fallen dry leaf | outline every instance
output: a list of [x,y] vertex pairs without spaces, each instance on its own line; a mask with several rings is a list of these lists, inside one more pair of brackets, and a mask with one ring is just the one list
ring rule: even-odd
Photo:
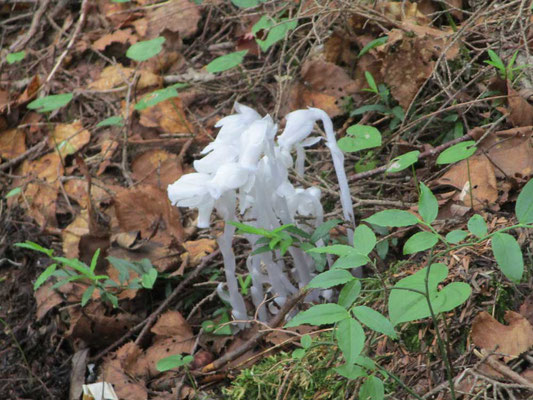
[[[495,203],[498,197],[498,190],[495,173],[495,168],[485,156],[480,155],[478,156],[473,156],[454,165],[440,178],[435,181],[436,184],[443,185],[450,185],[456,188],[461,192],[456,195],[457,199],[463,202],[465,206],[471,206],[471,197],[470,193],[472,193],[474,209],[479,209],[486,205]],[[472,186],[472,190],[470,192],[470,182]]]
[[[135,70],[131,68],[124,67],[120,64],[115,64],[104,68],[101,73],[99,79],[89,84],[88,88],[96,90],[109,90],[118,87],[127,85],[127,81],[131,78]],[[163,79],[159,76],[149,71],[141,70],[139,79],[137,85],[137,89],[141,89],[154,86],[159,87],[163,84]]]
[[487,351],[494,351],[499,354],[505,354],[504,359],[506,362],[518,356],[529,349],[533,344],[533,328],[526,318],[516,312],[510,311],[506,311],[504,318],[509,325],[503,325],[486,312],[482,312],[477,315],[473,322],[471,335],[473,343],[477,346]]
[[192,133],[193,131],[192,126],[186,118],[181,99],[177,98],[173,98],[165,101],[161,102],[154,106],[145,109],[140,112],[140,124],[146,127],[158,129],[164,133]]
[[82,210],[69,225],[62,230],[61,234],[63,241],[63,252],[67,258],[79,258],[79,246],[80,238],[85,235],[89,233],[88,214],[86,210]]
[[148,394],[146,386],[143,380],[133,380],[125,371],[119,359],[111,359],[104,362],[100,371],[101,380],[104,380],[113,384],[114,389],[117,395],[120,399],[137,400],[148,400]]
[[53,186],[43,183],[29,183],[23,193],[23,195],[18,198],[22,207],[28,207],[27,212],[41,227],[50,226],[54,227],[57,226],[56,211],[57,190]]
[[41,286],[34,292],[34,296],[37,304],[36,317],[37,321],[39,321],[52,309],[63,302],[62,298],[56,291],[52,289],[53,282],[47,282]]
[[186,0],[171,0],[160,4],[156,7],[151,7],[146,15],[147,21],[147,37],[152,38],[160,35],[165,30],[180,34],[181,38],[186,38],[195,34],[197,30],[197,26],[201,16],[200,10],[199,6],[192,1]]
[[8,130],[0,131],[0,157],[8,160],[16,157],[22,154],[26,151],[25,136],[26,136],[24,131],[19,129],[12,129]]
[[56,152],[47,154],[36,160],[31,161],[27,160],[24,161],[20,169],[20,175],[29,178],[37,178],[50,183],[56,182],[58,178],[64,174],[64,170],[61,158]]
[[49,138],[50,147],[55,149],[59,153],[62,158],[75,153],[88,143],[89,143],[91,135],[88,130],[84,129],[80,121],[79,120],[69,124],[57,124],[53,132],[50,133]]
[[516,91],[512,87],[512,83],[508,81],[507,84],[507,98],[509,109],[509,118],[514,127],[533,126],[533,106]]
[[114,43],[118,43],[125,44],[127,43],[131,45],[136,43],[138,39],[136,35],[131,32],[133,31],[129,28],[125,28],[127,29],[117,30],[112,33],[104,35],[93,43],[92,47],[97,50],[104,51],[106,47]]
[[136,157],[132,162],[131,166],[132,172],[132,178],[137,182],[152,185],[164,190],[172,183],[176,181],[182,174],[182,169],[180,161],[177,155],[173,154],[161,149],[153,149],[145,152]]
[[197,265],[201,260],[205,256],[212,253],[216,249],[217,245],[216,240],[212,239],[208,239],[204,238],[193,241],[187,241],[183,243],[186,253],[182,254],[181,257],[182,259],[189,258],[189,263],[193,266]]

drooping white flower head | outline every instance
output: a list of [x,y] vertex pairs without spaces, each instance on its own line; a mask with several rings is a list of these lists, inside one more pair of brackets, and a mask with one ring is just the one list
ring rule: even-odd
[[243,167],[253,171],[257,170],[257,165],[264,153],[267,146],[267,141],[272,139],[276,132],[276,127],[273,123],[272,118],[268,115],[262,119],[254,121],[242,134],[240,138],[240,147],[239,164]]
[[208,154],[199,160],[194,160],[193,165],[197,172],[209,174],[215,174],[220,167],[224,164],[234,162],[239,158],[239,147],[229,144],[221,144]]
[[213,150],[217,147],[224,144],[228,145],[239,145],[240,136],[248,127],[254,121],[261,119],[261,115],[251,108],[235,102],[234,107],[237,113],[223,118],[216,123],[215,127],[220,128],[216,139],[202,150],[201,154],[206,154]]

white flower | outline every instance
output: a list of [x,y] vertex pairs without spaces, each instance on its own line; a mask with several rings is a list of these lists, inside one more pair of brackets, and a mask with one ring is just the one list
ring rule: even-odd
[[223,118],[216,123],[215,127],[221,127],[221,128],[215,140],[203,149],[201,153],[206,154],[213,150],[217,147],[224,144],[229,145],[238,145],[240,136],[248,127],[254,121],[261,119],[261,116],[253,109],[235,102],[234,107],[237,113]]
[[214,198],[218,199],[221,195],[227,191],[237,189],[243,186],[248,182],[249,172],[246,168],[244,168],[237,163],[228,163],[221,166],[217,171],[214,177],[210,181],[208,185],[209,191]]
[[267,145],[267,140],[272,136],[273,138],[272,130],[275,128],[270,117],[266,116],[265,118],[253,122],[246,131],[243,132],[240,139],[240,146],[239,165],[252,171],[256,170],[258,162],[263,155]]
[[212,174],[216,173],[219,168],[224,164],[233,162],[237,161],[239,154],[239,149],[237,146],[225,144],[215,147],[215,149],[205,156],[199,160],[194,160],[193,165],[196,171],[201,173]]

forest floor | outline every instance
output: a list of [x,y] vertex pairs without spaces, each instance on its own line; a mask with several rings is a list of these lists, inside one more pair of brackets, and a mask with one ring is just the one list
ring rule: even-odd
[[[302,296],[294,296],[266,325],[254,319],[248,329],[238,330],[230,323],[232,310],[217,294],[217,285],[225,282],[224,265],[216,239],[224,230],[224,222],[213,213],[209,229],[196,228],[196,210],[171,206],[166,187],[190,172],[202,149],[217,137],[217,121],[233,113],[235,101],[272,118],[283,129],[288,112],[309,107],[321,108],[332,118],[337,138],[360,139],[354,126],[374,127],[380,141],[346,150],[345,165],[357,223],[381,210],[400,209],[418,216],[420,181],[433,191],[439,207],[432,229],[443,237],[456,230],[471,242],[454,248],[436,245],[449,272],[436,283],[465,282],[472,290],[467,300],[432,319],[426,316],[395,325],[398,339],[368,329],[364,353],[380,366],[368,376],[379,376],[387,399],[527,399],[533,397],[533,313],[531,236],[523,227],[507,231],[521,250],[522,261],[507,254],[499,257],[490,233],[517,224],[522,222],[516,199],[533,172],[533,57],[533,18],[531,1],[451,0],[390,1],[318,0],[274,1],[252,0],[55,0],[0,1],[0,399],[80,399],[83,384],[109,381],[120,399],[363,399],[362,378],[335,370],[344,362],[330,325],[280,329],[286,313],[309,308]],[[374,262],[363,270],[363,288],[359,302],[387,315],[387,288],[412,275],[434,259],[431,252],[406,250],[405,244],[416,229],[407,225],[383,231],[375,227],[380,244],[371,254]],[[342,218],[337,181],[329,151],[321,141],[306,150],[305,178],[291,171],[290,180],[301,187],[319,186],[326,220]],[[78,261],[117,282],[129,281],[131,286],[103,291],[86,279],[63,280],[79,268]],[[240,288],[253,317],[246,260],[251,249],[239,235],[234,242]],[[437,162],[446,150],[473,140],[477,150],[468,160]],[[167,356],[192,353],[193,363],[161,373],[158,362]],[[302,357],[297,355],[306,333],[316,342]],[[348,226],[342,225],[328,233],[341,242]],[[519,264],[524,266],[517,279],[509,279]],[[367,398],[384,398],[376,388]],[[323,136],[321,123],[314,130]]]

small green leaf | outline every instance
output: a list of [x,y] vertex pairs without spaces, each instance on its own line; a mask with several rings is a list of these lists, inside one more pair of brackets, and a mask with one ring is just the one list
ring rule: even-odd
[[364,219],[363,221],[380,226],[391,227],[402,227],[414,225],[418,223],[418,219],[412,214],[406,211],[393,209],[391,210],[385,210],[377,213],[368,218]]
[[37,290],[47,279],[53,275],[57,268],[57,264],[52,264],[46,268],[39,276],[35,282],[33,288],[35,290]]
[[354,380],[359,378],[361,377],[365,377],[368,375],[367,374],[363,368],[357,365],[347,363],[335,368],[334,367],[334,371],[338,373],[340,375],[348,379]]
[[96,125],[96,127],[115,126],[124,126],[123,119],[123,117],[119,116],[113,116],[103,120]]
[[91,272],[94,272],[96,268],[99,255],[100,255],[101,250],[102,249],[98,248],[93,255],[92,259],[91,260],[90,268]]
[[66,93],[64,94],[52,95],[40,98],[33,101],[27,105],[27,109],[33,109],[40,113],[42,113],[56,110],[66,105],[71,101],[73,97],[73,93]]
[[[169,99],[178,97],[179,95],[176,89],[177,87],[175,84],[166,88],[157,90],[147,94],[141,98],[141,100],[135,104],[134,109],[138,111],[141,111],[154,106],[160,103]],[[182,84],[180,87],[184,87]]]
[[435,233],[423,231],[415,234],[408,239],[405,243],[403,249],[403,254],[411,254],[429,249],[436,245],[438,241],[438,237]]
[[166,39],[160,36],[153,39],[145,41],[138,42],[130,46],[127,51],[126,54],[127,57],[138,62],[145,61],[159,54],[162,50],[162,46]]
[[363,47],[363,49],[359,52],[358,57],[362,56],[372,49],[376,47],[380,46],[387,42],[388,38],[388,36],[384,36],[373,40]]
[[314,243],[321,239],[324,239],[329,236],[330,230],[339,225],[342,221],[339,219],[333,219],[325,222],[318,226],[313,233],[310,239],[312,243]]
[[397,339],[398,337],[391,322],[384,316],[380,313],[366,306],[358,306],[353,308],[352,308],[351,312],[359,321],[371,329],[377,332],[382,333],[388,336],[393,339]]
[[309,253],[323,253],[332,254],[340,256],[350,255],[353,251],[354,253],[354,248],[350,246],[344,245],[333,245],[329,246],[319,247],[313,248],[307,251]]
[[401,171],[409,167],[417,162],[419,157],[420,151],[416,150],[404,154],[395,158],[390,162],[386,172],[393,173]]
[[488,231],[486,223],[482,216],[478,214],[474,214],[469,220],[467,224],[468,229],[471,233],[479,238],[486,236]]
[[183,357],[180,353],[176,355],[172,355],[168,357],[162,359],[158,361],[156,365],[156,369],[161,372],[163,372],[174,369],[174,368],[178,368],[186,364]]
[[90,285],[86,290],[85,290],[82,296],[81,302],[81,306],[84,307],[88,302],[90,300],[95,289],[95,286]]
[[302,346],[304,349],[308,349],[311,345],[312,343],[312,339],[310,335],[308,334],[306,334],[301,337],[300,342]]
[[426,223],[431,224],[436,218],[438,214],[438,202],[436,198],[429,188],[423,183],[420,183],[420,187],[419,212],[423,219]]
[[506,68],[502,60],[493,50],[489,49],[486,51],[491,59],[491,62],[487,61],[484,61],[487,63],[494,66],[498,69],[503,72],[505,72]]
[[336,304],[329,303],[327,304],[322,304],[316,305],[305,311],[301,312],[285,325],[285,327],[295,327],[303,324],[316,325],[321,325],[332,324],[347,318],[350,318],[350,315],[346,309]]
[[216,327],[215,323],[213,321],[209,320],[206,320],[202,322],[201,326],[204,332],[206,333],[210,333],[214,331]]
[[5,196],[6,199],[10,197],[16,196],[22,192],[22,188],[20,187],[16,187],[8,192]]
[[356,116],[361,115],[367,112],[372,112],[387,113],[389,110],[389,108],[381,104],[370,104],[368,105],[364,105],[350,112],[350,116],[352,117]]
[[370,260],[366,255],[361,254],[357,251],[352,249],[351,253],[344,256],[339,257],[332,266],[332,268],[339,269],[350,269],[359,267],[367,264]]
[[309,288],[321,288],[325,289],[349,282],[356,279],[351,273],[343,269],[334,269],[322,273],[316,276],[311,280],[307,286]]
[[467,141],[456,144],[445,150],[441,153],[437,159],[436,164],[449,164],[457,162],[467,158],[474,154],[477,149],[475,145],[475,141]]
[[362,150],[381,146],[381,133],[374,126],[360,125],[356,124],[351,126],[347,130],[347,135],[339,140],[338,144],[340,149],[345,152],[354,152]]
[[339,322],[335,330],[335,334],[339,348],[341,351],[347,363],[353,364],[356,357],[360,354],[364,347],[365,339],[364,331],[359,322],[352,318],[346,318]]
[[369,71],[365,71],[365,77],[368,84],[370,88],[370,92],[371,91],[377,94],[379,92],[375,81],[372,75]]
[[142,275],[142,279],[141,282],[143,287],[148,289],[152,289],[156,280],[158,276],[158,271],[154,268],[152,268],[149,272]]
[[29,241],[25,241],[27,242],[19,243],[15,243],[14,247],[15,246],[18,247],[32,250],[40,252],[45,254],[50,257],[52,257],[53,253],[53,249],[48,249],[41,246],[36,243]]
[[377,377],[372,375],[367,378],[361,386],[359,390],[359,400],[384,400],[384,386],[382,381]]
[[445,238],[448,243],[455,244],[460,242],[465,239],[468,235],[468,232],[463,230],[453,230],[448,233]]
[[255,7],[260,4],[259,1],[260,0],[231,0],[232,3],[236,6],[240,8],[248,8]]
[[232,333],[231,326],[227,323],[231,321],[230,320],[229,314],[227,312],[223,312],[219,321],[214,331],[213,332],[214,335],[231,335]]
[[296,20],[290,21],[283,19],[270,29],[267,36],[265,40],[263,40],[256,38],[256,42],[260,47],[263,52],[266,52],[271,46],[280,41],[283,40],[288,32],[296,28],[298,23]]
[[23,60],[26,54],[26,52],[25,51],[21,51],[19,52],[7,54],[6,59],[6,60],[8,63],[9,64],[13,64],[22,60]]
[[295,349],[292,353],[292,357],[299,360],[300,359],[301,359],[305,356],[306,352],[306,350],[304,349]]
[[519,222],[523,224],[529,224],[533,223],[533,179],[531,179],[522,189],[517,199],[515,209],[515,213]]
[[232,225],[238,228],[238,232],[241,233],[253,234],[271,238],[275,236],[269,231],[261,228],[257,228],[251,225],[249,225],[241,223],[234,221],[228,221],[228,224]]
[[262,30],[267,30],[271,28],[276,23],[274,19],[267,15],[263,15],[252,27],[251,32],[254,37],[255,37],[258,32]]
[[207,65],[206,68],[209,73],[217,73],[225,71],[235,67],[243,62],[243,60],[248,51],[244,50],[230,53],[216,58]]
[[354,231],[353,243],[354,247],[358,252],[362,254],[367,255],[373,250],[376,244],[376,237],[373,231],[367,226],[361,223]]
[[523,256],[519,244],[513,236],[505,233],[496,233],[492,238],[492,249],[496,260],[501,271],[507,278],[516,283],[519,283],[522,277],[524,270]]
[[361,284],[358,279],[354,279],[344,285],[340,292],[338,300],[338,304],[347,309],[351,307],[359,295],[361,288]]

